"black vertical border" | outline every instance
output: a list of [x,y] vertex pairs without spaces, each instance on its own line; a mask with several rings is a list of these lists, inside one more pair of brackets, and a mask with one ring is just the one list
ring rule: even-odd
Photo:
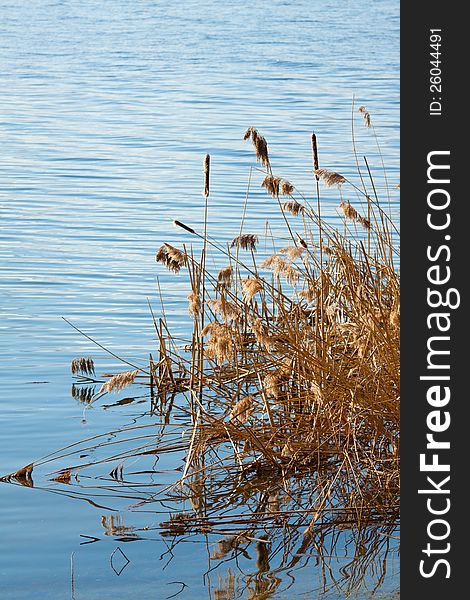
[[[463,186],[464,177],[470,175],[469,150],[465,148],[469,130],[467,114],[468,63],[470,31],[461,3],[430,0],[425,3],[401,2],[401,266],[402,288],[401,356],[402,376],[401,411],[401,595],[404,600],[422,598],[428,600],[470,597],[468,577],[470,573],[465,543],[470,535],[470,506],[467,488],[470,489],[470,424],[469,413],[470,395],[465,383],[465,372],[470,373],[469,346],[470,327],[467,312],[467,280],[470,276],[470,249],[469,192]],[[449,538],[439,542],[428,539],[427,526],[434,517],[426,509],[427,496],[418,494],[418,489],[428,488],[425,474],[419,470],[419,455],[426,451],[427,415],[432,408],[426,401],[426,391],[431,383],[420,381],[420,376],[426,374],[429,331],[426,319],[431,310],[427,303],[427,270],[431,264],[426,255],[428,246],[437,248],[442,244],[448,244],[451,252],[450,261],[445,261],[446,252],[442,253],[441,265],[451,267],[451,278],[447,286],[459,289],[461,305],[456,310],[439,309],[450,313],[451,323],[449,349],[451,399],[447,407],[451,417],[450,428],[439,436],[450,441],[451,449],[439,452],[441,462],[450,462],[450,510],[443,518],[447,519],[451,528]],[[452,196],[449,209],[451,224],[445,232],[432,231],[427,225],[427,195],[430,189],[426,176],[428,152],[450,149],[450,184],[445,186]],[[442,29],[441,60],[442,94],[430,92],[430,29]],[[451,578],[446,578],[447,567],[441,563],[432,577],[424,578],[419,571],[420,561],[425,559],[428,572],[438,558],[449,560]],[[431,116],[428,107],[433,96],[441,96],[443,114]],[[435,549],[443,549],[449,542],[450,552],[432,554],[429,559],[423,552],[429,541]],[[435,481],[443,480],[445,473],[435,473]],[[439,496],[444,507],[444,496],[435,495],[437,508]],[[451,235],[451,240],[444,240],[444,235]]]

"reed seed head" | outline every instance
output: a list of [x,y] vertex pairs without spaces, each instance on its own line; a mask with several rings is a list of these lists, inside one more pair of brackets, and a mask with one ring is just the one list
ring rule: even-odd
[[188,311],[190,315],[197,316],[201,311],[201,303],[199,294],[196,292],[191,292],[188,296],[188,300],[189,302],[188,307]]
[[259,240],[257,235],[252,234],[243,234],[234,238],[231,243],[231,247],[240,247],[246,250],[250,249],[251,250],[256,250],[256,246]]
[[283,179],[281,182],[281,193],[285,196],[292,196],[292,195],[294,191],[294,186],[288,181]]
[[121,390],[133,383],[135,379],[139,372],[139,370],[125,372],[115,375],[109,379],[102,385],[99,393],[110,392],[116,392]]
[[348,202],[343,202],[339,205],[344,214],[345,218],[358,223],[366,229],[370,229],[371,225],[369,220],[360,215],[352,205]]
[[233,270],[232,266],[227,266],[219,271],[217,281],[218,285],[220,289],[227,289],[231,287],[233,282]]
[[327,187],[331,187],[335,185],[340,185],[345,183],[346,179],[341,175],[333,171],[326,169],[315,169],[314,172],[316,176],[324,182]]
[[260,164],[266,168],[270,167],[268,152],[268,146],[265,138],[259,134],[259,132],[254,128],[250,126],[245,133],[243,139],[246,140],[251,137],[252,142],[255,148],[256,153],[256,157]]
[[188,258],[186,254],[180,250],[173,246],[165,242],[158,251],[156,255],[156,261],[163,264],[171,271],[177,273],[180,271],[181,267],[186,266],[188,262]]
[[235,404],[230,414],[229,420],[232,422],[237,422],[243,424],[247,421],[254,408],[253,407],[254,401],[253,396],[249,395],[244,397]]
[[264,187],[272,197],[277,198],[279,197],[279,194],[281,179],[270,174],[264,178],[264,179],[260,187]]
[[366,128],[370,128],[372,124],[371,122],[371,118],[370,114],[363,105],[358,108],[358,112],[362,114]]
[[259,279],[253,278],[242,279],[242,286],[243,290],[242,297],[244,302],[250,302],[257,293],[263,290],[263,286]]
[[210,306],[215,313],[221,315],[229,321],[233,321],[237,320],[240,316],[241,311],[239,307],[233,303],[227,300],[223,295],[220,299],[207,301],[208,306]]

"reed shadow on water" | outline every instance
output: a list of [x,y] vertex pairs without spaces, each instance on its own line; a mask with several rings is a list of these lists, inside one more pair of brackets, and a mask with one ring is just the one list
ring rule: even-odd
[[[291,182],[274,173],[266,139],[251,126],[243,138],[253,146],[258,164],[251,167],[239,234],[225,246],[208,232],[207,221],[210,193],[210,156],[203,160],[204,227],[199,231],[181,220],[174,223],[188,237],[182,248],[166,242],[156,252],[156,263],[174,272],[188,274],[188,311],[193,323],[189,339],[173,337],[163,309],[159,318],[150,307],[157,342],[145,368],[125,361],[132,370],[97,378],[92,358],[80,357],[72,362],[73,396],[88,407],[107,394],[117,394],[133,385],[139,392],[107,406],[146,404],[145,414],[138,413],[134,424],[84,440],[39,459],[1,479],[5,482],[32,487],[39,468],[53,469],[41,487],[89,502],[102,511],[126,510],[101,516],[104,534],[122,541],[164,538],[171,559],[180,543],[194,537],[208,554],[207,583],[217,577],[217,585],[208,589],[210,598],[271,598],[293,587],[297,572],[310,564],[318,577],[317,594],[372,594],[380,592],[399,547],[399,349],[400,295],[398,233],[389,211],[379,195],[367,158],[361,165],[355,143],[353,118],[353,145],[357,182],[320,165],[319,141],[312,135],[312,197],[305,197]],[[266,231],[264,236],[243,229],[253,185],[264,187],[284,223],[287,243]],[[334,227],[321,215],[322,193],[332,187],[338,195],[342,226]],[[126,526],[122,515],[143,511],[159,519],[159,525],[140,527]],[[369,112],[362,106],[356,114],[378,142]],[[172,455],[182,459],[181,466],[167,460]],[[270,253],[262,250],[262,240],[274,250]],[[209,256],[218,269],[208,268]]]

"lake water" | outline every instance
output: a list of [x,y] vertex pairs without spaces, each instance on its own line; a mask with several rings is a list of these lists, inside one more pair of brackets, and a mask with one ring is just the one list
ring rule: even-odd
[[[377,128],[392,193],[392,209],[397,216],[399,120],[399,4],[394,0],[355,2],[305,0],[153,2],[149,0],[0,1],[0,68],[1,336],[0,475],[10,473],[40,457],[83,438],[136,422],[143,411],[134,404],[105,408],[112,400],[100,401],[87,410],[71,393],[70,361],[77,356],[92,355],[100,373],[122,369],[121,364],[66,324],[64,317],[118,355],[142,365],[156,346],[147,298],[159,313],[158,276],[169,324],[182,335],[188,331],[186,278],[169,274],[155,263],[155,251],[164,241],[180,245],[188,239],[170,224],[175,217],[199,228],[202,221],[202,157],[211,154],[210,233],[223,241],[237,236],[250,167],[255,164],[252,149],[242,138],[247,126],[256,126],[267,138],[274,170],[307,194],[312,194],[310,135],[314,130],[318,136],[321,165],[354,177],[351,137],[351,106],[366,105]],[[154,530],[143,541],[119,542],[102,527],[105,510],[44,489],[46,480],[39,477],[33,489],[0,483],[0,598],[10,599],[166,599],[186,585],[177,598],[221,598],[216,574],[210,587],[201,575],[207,570],[207,552],[191,541],[178,545],[171,560],[166,541]],[[272,215],[272,200],[254,184],[245,229],[258,234]],[[322,580],[314,567],[296,572],[294,585],[274,598],[316,598]],[[378,173],[381,167],[373,136],[358,120],[356,142]],[[122,519],[140,527],[155,527],[156,516],[127,514],[123,507]],[[119,576],[112,568],[118,546],[130,561]],[[381,592],[396,587],[398,564],[391,564]],[[325,200],[325,213],[335,220],[338,201],[332,195]],[[378,174],[378,191],[383,191],[384,179]]]

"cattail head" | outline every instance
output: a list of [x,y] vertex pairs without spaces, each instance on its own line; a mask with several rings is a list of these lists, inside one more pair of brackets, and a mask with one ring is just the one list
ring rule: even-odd
[[158,251],[156,255],[156,261],[163,264],[171,271],[176,273],[180,271],[181,267],[186,266],[188,261],[187,255],[183,252],[170,244],[164,243]]
[[190,227],[181,222],[177,220],[173,220],[173,222],[174,226],[179,227],[187,231],[192,234],[196,234],[196,231]]
[[345,183],[346,179],[341,175],[337,173],[327,169],[315,169],[315,175],[324,182],[327,187],[330,187],[334,185],[340,185]]
[[210,158],[209,154],[206,154],[204,158],[203,168],[204,174],[204,187],[203,194],[206,199],[209,195],[210,187],[209,181],[210,169]]
[[258,236],[251,234],[243,234],[234,238],[231,243],[231,247],[240,247],[245,250],[249,249],[252,250],[256,250],[256,246],[258,243]]
[[317,181],[319,181],[319,175],[315,172],[319,169],[318,150],[316,135],[313,131],[311,139],[312,143],[312,156],[313,168],[315,175]]

